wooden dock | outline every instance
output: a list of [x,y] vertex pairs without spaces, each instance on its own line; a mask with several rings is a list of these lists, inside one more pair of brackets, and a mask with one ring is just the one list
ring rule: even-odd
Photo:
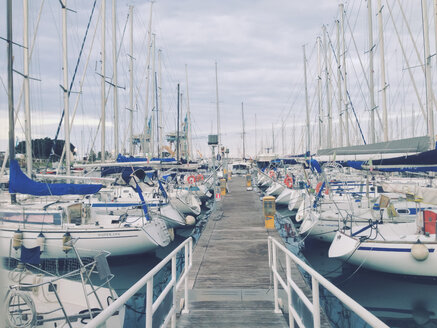
[[[274,313],[273,285],[269,269],[267,240],[269,235],[281,240],[276,230],[268,230],[264,228],[264,220],[259,195],[254,191],[246,191],[244,177],[233,177],[229,184],[230,193],[223,197],[216,214],[212,215],[194,250],[193,267],[189,276],[189,313],[178,315],[177,327],[288,327],[288,316]],[[304,289],[307,295],[311,293],[296,267],[294,273],[299,286]],[[284,305],[287,297],[283,296]]]

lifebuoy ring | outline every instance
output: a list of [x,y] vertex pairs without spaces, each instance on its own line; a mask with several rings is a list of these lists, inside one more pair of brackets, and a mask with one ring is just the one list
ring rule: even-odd
[[287,175],[284,180],[284,184],[289,188],[291,189],[293,186],[293,181],[292,177],[291,177]]
[[275,171],[271,170],[269,171],[269,175],[272,179],[273,178],[276,176]]
[[202,174],[198,174],[196,178],[196,181],[203,181],[204,180],[204,176]]
[[187,178],[187,182],[190,184],[194,184],[196,180],[195,176],[192,175]]

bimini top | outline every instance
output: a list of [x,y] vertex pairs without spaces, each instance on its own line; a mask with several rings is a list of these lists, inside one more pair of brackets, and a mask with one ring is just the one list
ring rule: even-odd
[[61,183],[57,184],[40,182],[34,181],[26,176],[21,170],[17,161],[12,159],[10,162],[10,170],[9,193],[19,193],[40,196],[63,195],[73,194],[80,195],[84,195],[97,193],[104,185],[98,184],[71,184]]

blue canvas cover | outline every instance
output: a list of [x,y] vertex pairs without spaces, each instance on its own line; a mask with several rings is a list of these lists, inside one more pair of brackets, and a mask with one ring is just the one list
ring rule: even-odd
[[103,186],[100,184],[71,184],[61,183],[57,184],[38,182],[34,181],[26,176],[21,170],[17,161],[12,159],[10,162],[10,170],[9,193],[18,193],[39,196],[64,195],[72,194],[81,195],[93,194],[98,192]]
[[413,155],[390,158],[378,160],[372,160],[372,166],[376,166],[373,168],[380,171],[393,172],[420,172],[437,171],[437,150],[432,150],[423,152]]

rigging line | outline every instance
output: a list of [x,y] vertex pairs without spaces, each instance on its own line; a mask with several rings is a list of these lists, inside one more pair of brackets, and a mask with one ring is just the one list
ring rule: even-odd
[[[348,90],[346,90],[346,91],[351,108],[353,112],[359,129],[363,140],[364,144],[367,144],[361,128],[361,126],[357,116]],[[335,61],[339,66],[339,62],[332,44],[329,33],[327,36],[328,36],[329,43],[334,56]],[[341,71],[340,73],[341,79],[344,80],[344,77]]]
[[[68,97],[70,96],[71,90],[73,86],[80,62],[84,47],[87,37],[91,22],[95,9],[97,0],[94,0],[94,2],[89,19],[87,26],[78,57],[73,75],[68,92]],[[50,156],[51,158],[54,154],[54,150],[56,146],[57,141],[65,113],[65,108],[63,108],[60,121],[58,126],[57,129],[53,144],[52,145],[50,152]],[[47,164],[46,169],[48,168],[49,162],[48,160]]]

